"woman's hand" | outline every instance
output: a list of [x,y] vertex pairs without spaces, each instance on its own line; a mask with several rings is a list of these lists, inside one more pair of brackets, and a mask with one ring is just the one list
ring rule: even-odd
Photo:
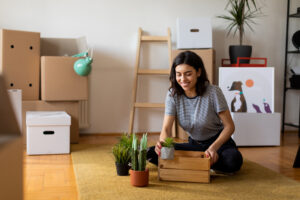
[[210,159],[210,164],[211,166],[215,163],[217,162],[219,157],[217,152],[215,152],[217,151],[211,148],[208,148],[205,152],[206,157],[209,157]]
[[161,143],[163,142],[158,141],[155,146],[155,151],[158,156],[160,156],[162,146]]

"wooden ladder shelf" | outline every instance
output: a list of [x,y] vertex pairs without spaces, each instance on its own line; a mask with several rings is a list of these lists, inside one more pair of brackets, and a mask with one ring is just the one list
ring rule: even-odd
[[[164,108],[164,104],[162,103],[139,102],[136,102],[137,91],[138,77],[140,75],[169,75],[169,74],[171,67],[172,60],[171,55],[171,35],[169,27],[167,31],[168,35],[166,36],[148,36],[142,35],[142,30],[143,29],[139,28],[138,33],[138,40],[136,56],[135,67],[134,83],[133,87],[132,96],[132,104],[130,114],[129,128],[128,133],[132,133],[134,124],[134,120],[135,110],[137,108]],[[140,56],[141,46],[142,42],[166,42],[168,46],[169,63],[169,69],[141,69],[139,68],[140,62]]]

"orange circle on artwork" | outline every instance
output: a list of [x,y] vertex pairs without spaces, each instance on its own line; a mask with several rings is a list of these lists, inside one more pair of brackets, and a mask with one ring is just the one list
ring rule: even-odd
[[252,79],[248,79],[247,81],[246,79],[246,86],[251,87],[254,85],[254,81]]

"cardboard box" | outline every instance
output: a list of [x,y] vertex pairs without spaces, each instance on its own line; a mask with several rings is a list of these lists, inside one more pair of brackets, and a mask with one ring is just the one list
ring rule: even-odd
[[73,39],[41,38],[41,99],[45,101],[69,101],[88,100],[88,76],[80,76],[76,74],[73,68],[74,63],[80,58],[69,57],[72,55],[83,52],[87,51],[87,47],[84,39]]
[[0,97],[1,101],[0,106],[0,158],[1,162],[0,167],[0,199],[10,199],[19,200],[23,199],[23,152],[22,139],[16,118],[7,93],[7,89],[5,87],[5,83],[2,77],[0,75]]
[[177,21],[177,49],[187,49],[212,48],[212,29],[211,22],[210,18],[178,18]]
[[280,135],[281,125],[281,113],[240,113],[234,112],[236,113],[231,113],[235,126],[235,131],[232,137],[238,146],[280,146],[280,139],[281,133]]
[[40,33],[32,32],[10,30],[2,29],[0,32],[0,72],[5,78],[5,85],[7,89],[21,89],[22,91],[23,100],[38,100],[40,95],[40,53]]
[[19,128],[20,131],[22,128],[22,90],[10,89],[9,88],[8,92],[13,109],[18,122]]
[[205,157],[204,152],[192,151],[181,151],[175,150],[174,156],[174,160],[164,160],[159,157],[158,172],[159,180],[168,181],[176,181],[191,182],[210,183],[210,159]]
[[[203,62],[205,69],[207,73],[208,78],[211,83],[215,84],[214,74],[215,72],[215,53],[213,49],[192,49],[188,50],[191,51],[195,53],[200,56]],[[185,51],[187,50],[172,50],[172,60],[180,53]]]
[[23,108],[22,115],[23,121],[22,132],[23,136],[26,136],[26,125],[25,121],[26,117],[26,112],[29,111],[64,111],[70,115],[71,117],[70,138],[70,142],[73,143],[78,143],[79,139],[79,102],[75,101],[65,102],[56,102],[36,101],[23,101],[22,104]]
[[26,117],[27,135],[26,134],[27,141],[27,155],[53,154],[70,154],[70,133],[71,117],[66,112],[62,111],[30,111],[26,113]]

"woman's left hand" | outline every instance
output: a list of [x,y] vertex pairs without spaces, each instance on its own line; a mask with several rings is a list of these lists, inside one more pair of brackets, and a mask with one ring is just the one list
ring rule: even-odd
[[219,157],[217,152],[216,151],[216,150],[209,148],[205,151],[206,158],[207,157],[211,158],[210,159],[210,163],[211,167],[214,163],[216,163]]

